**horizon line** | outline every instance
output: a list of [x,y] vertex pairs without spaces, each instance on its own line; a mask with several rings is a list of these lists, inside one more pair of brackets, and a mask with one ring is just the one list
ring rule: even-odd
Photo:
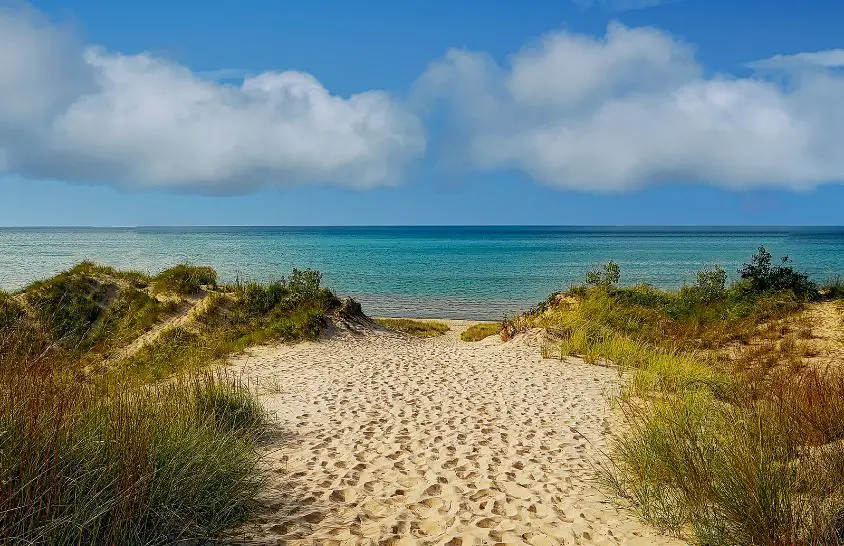
[[70,225],[0,225],[0,229],[155,229],[183,229],[202,228],[206,229],[233,228],[394,228],[779,228],[844,228],[844,224],[149,224],[127,225]]

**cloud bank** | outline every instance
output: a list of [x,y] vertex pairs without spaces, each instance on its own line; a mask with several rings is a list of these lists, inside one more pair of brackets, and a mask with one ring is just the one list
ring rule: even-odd
[[147,53],[127,55],[84,44],[72,28],[53,23],[33,10],[0,8],[0,173],[135,188],[173,188],[204,193],[240,193],[266,186],[313,184],[363,189],[398,183],[410,163],[424,154],[427,145],[422,120],[434,108],[445,112],[443,129],[454,157],[469,168],[485,171],[517,170],[546,185],[595,193],[625,191],[654,184],[684,182],[714,184],[729,188],[777,187],[799,190],[844,180],[844,72],[844,49],[777,56],[747,64],[755,72],[747,77],[705,73],[692,46],[658,29],[610,24],[604,36],[596,37],[564,31],[552,33],[512,54],[504,65],[485,53],[455,49],[431,64],[416,82],[408,104],[383,91],[366,91],[346,97],[333,94],[311,75],[293,70],[252,74],[233,68],[197,73],[182,65]]
[[[801,58],[821,65],[819,70],[784,72],[772,80],[759,75],[743,78],[721,75],[707,76],[695,58],[693,47],[655,28],[628,28],[612,22],[603,38],[564,32],[554,33],[512,55],[504,67],[484,53],[452,49],[444,58],[431,64],[416,86],[415,99],[426,106],[445,105],[450,128],[461,148],[456,153],[472,167],[484,170],[517,169],[543,183],[565,189],[605,192],[621,191],[664,182],[710,183],[730,188],[771,187],[806,189],[825,182],[844,180],[844,100],[844,75],[824,67],[840,65],[840,52],[815,53]],[[792,63],[777,57],[754,64],[759,68],[789,68]]]
[[334,96],[311,75],[296,71],[268,72],[245,78],[240,85],[226,85],[194,73],[182,65],[147,54],[125,55],[82,44],[72,30],[52,23],[31,9],[0,8],[0,171],[29,177],[108,183],[126,187],[174,187],[203,192],[243,192],[264,185],[329,184],[360,189],[396,183],[407,163],[425,151],[425,136],[420,120],[384,91],[367,91],[347,97]]

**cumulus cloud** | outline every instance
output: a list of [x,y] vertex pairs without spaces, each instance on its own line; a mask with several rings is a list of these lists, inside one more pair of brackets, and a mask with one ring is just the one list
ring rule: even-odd
[[[660,182],[710,183],[732,188],[767,187],[810,188],[824,182],[844,180],[844,155],[839,150],[844,138],[844,76],[832,70],[796,71],[771,81],[758,74],[744,79],[723,75],[707,76],[696,60],[692,46],[653,28],[630,28],[612,22],[603,38],[564,32],[554,33],[512,55],[504,67],[483,53],[452,49],[444,58],[431,64],[416,86],[414,99],[430,108],[444,104],[455,141],[462,144],[457,154],[474,167],[488,170],[517,169],[546,184],[569,189],[606,192],[626,190]],[[817,64],[836,63],[837,52],[811,54]]]
[[368,91],[346,97],[332,94],[311,75],[294,71],[268,72],[246,77],[237,85],[215,81],[221,74],[203,77],[184,66],[149,54],[125,55],[82,44],[71,28],[56,25],[31,9],[0,8],[0,171],[31,177],[107,183],[131,187],[175,187],[204,192],[241,192],[263,185],[328,184],[363,189],[397,182],[406,163],[425,152],[425,136],[420,120],[386,92]]

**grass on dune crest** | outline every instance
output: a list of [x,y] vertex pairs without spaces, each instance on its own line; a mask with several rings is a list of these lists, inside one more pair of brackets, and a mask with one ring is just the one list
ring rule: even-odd
[[107,358],[171,316],[187,295],[214,284],[205,268],[178,266],[156,277],[116,270],[86,262],[52,278],[35,283],[14,294],[0,292],[0,542],[14,544],[164,544],[208,540],[248,520],[254,512],[255,496],[264,482],[256,447],[267,426],[267,415],[248,386],[224,373],[207,371],[208,364],[251,345],[276,340],[292,341],[316,337],[325,323],[327,313],[341,305],[332,292],[322,286],[319,272],[294,270],[290,276],[268,284],[238,283],[207,294],[202,311],[192,320],[170,328],[125,359],[105,364]]
[[502,323],[498,322],[499,323],[481,323],[473,325],[461,333],[461,340],[468,342],[473,342],[480,341],[489,337],[500,333],[502,329]]
[[426,320],[420,320],[401,318],[377,318],[376,321],[382,326],[390,330],[404,333],[422,338],[436,337],[444,334],[449,331],[448,325],[440,321]]
[[545,357],[563,358],[576,355],[591,363],[617,365],[626,380],[617,404],[623,419],[599,472],[605,489],[651,524],[696,543],[710,546],[775,544],[820,545],[844,543],[844,367],[814,365],[813,325],[806,323],[803,311],[819,300],[841,297],[832,287],[818,287],[786,261],[773,266],[770,255],[761,247],[735,283],[726,285],[726,274],[718,267],[702,270],[694,283],[672,293],[647,286],[617,287],[621,270],[613,263],[589,273],[586,284],[549,298],[532,311],[505,323],[504,336],[510,336],[524,328],[542,327],[550,333],[542,351]]

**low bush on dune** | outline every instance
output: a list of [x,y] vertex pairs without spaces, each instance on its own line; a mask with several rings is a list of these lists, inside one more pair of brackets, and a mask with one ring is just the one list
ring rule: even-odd
[[461,340],[468,342],[473,342],[480,341],[489,337],[500,333],[502,329],[502,324],[500,323],[481,323],[473,325],[463,332],[461,334]]
[[284,341],[289,342],[316,339],[325,327],[327,314],[339,308],[340,302],[331,290],[321,286],[321,274],[311,270],[300,271],[294,270],[290,276],[267,284],[252,283],[236,283],[229,292],[211,294],[208,304],[189,327],[176,327],[167,330],[153,342],[145,346],[128,360],[126,364],[133,374],[146,380],[159,379],[181,370],[192,370],[231,354],[268,341]]
[[249,345],[274,340],[292,341],[316,337],[325,325],[326,314],[341,305],[331,291],[321,287],[319,272],[295,270],[290,277],[264,285],[253,283],[211,293],[195,319],[167,329],[125,358],[109,362],[108,357],[128,345],[172,313],[184,300],[178,297],[216,283],[216,273],[209,268],[178,266],[154,278],[85,262],[48,280],[37,282],[14,294],[0,292],[0,542],[15,544],[167,544],[207,540],[246,521],[253,514],[255,494],[263,484],[256,445],[266,427],[267,415],[253,393],[235,378],[202,370],[210,364]]
[[546,327],[550,340],[542,347],[545,357],[578,356],[591,363],[617,365],[627,380],[618,401],[624,420],[600,468],[604,487],[656,527],[703,545],[805,544],[844,544],[844,384],[844,372],[837,368],[820,369],[805,362],[809,351],[792,331],[812,333],[806,325],[796,328],[803,308],[835,291],[820,289],[786,260],[773,267],[770,254],[762,247],[728,287],[726,273],[716,266],[700,272],[693,284],[671,293],[648,286],[617,287],[621,271],[612,265],[590,271],[586,284],[549,298],[535,309],[505,325],[508,333],[531,327]]
[[379,318],[375,320],[382,326],[387,329],[408,334],[416,337],[425,338],[441,336],[450,330],[448,325],[440,321],[422,320],[407,319],[401,318]]
[[217,283],[217,273],[213,268],[206,266],[197,266],[186,264],[181,264],[165,270],[152,279],[152,285],[155,292],[162,293],[168,292],[181,295],[192,295],[198,293],[202,286],[209,286],[214,287]]

